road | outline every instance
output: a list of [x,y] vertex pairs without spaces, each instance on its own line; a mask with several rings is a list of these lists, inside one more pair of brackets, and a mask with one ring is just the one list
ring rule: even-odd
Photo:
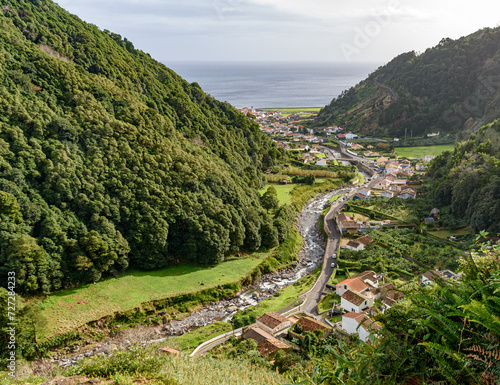
[[388,86],[379,82],[378,81],[375,77],[374,81],[376,84],[383,88],[387,89],[392,95],[396,102],[398,99],[398,97],[394,90]]
[[[325,229],[328,235],[328,238],[321,272],[313,287],[307,292],[300,296],[303,300],[302,304],[298,307],[286,313],[287,316],[291,315],[298,312],[305,312],[318,317],[317,308],[327,283],[333,272],[332,261],[337,265],[337,260],[332,258],[333,253],[337,254],[340,242],[341,235],[337,228],[334,220],[335,214],[339,212],[344,206],[347,201],[355,194],[359,188],[371,188],[381,177],[376,172],[374,167],[373,175],[375,176],[370,182],[366,182],[362,185],[358,187],[348,187],[339,191],[344,193],[343,197],[332,203],[331,207],[325,218]],[[232,337],[241,335],[242,328],[216,337],[198,346],[191,354],[192,357],[200,356],[217,345],[224,343]],[[365,158],[354,156],[345,152],[343,148],[341,150],[343,157],[355,160],[359,162],[366,162]],[[333,150],[326,148],[322,149],[329,158],[334,156]]]

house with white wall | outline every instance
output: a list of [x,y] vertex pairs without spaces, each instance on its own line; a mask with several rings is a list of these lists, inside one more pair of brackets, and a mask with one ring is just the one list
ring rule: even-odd
[[349,334],[353,334],[357,333],[362,341],[367,342],[371,333],[381,329],[380,325],[372,321],[366,313],[356,313],[350,312],[342,315],[342,329]]

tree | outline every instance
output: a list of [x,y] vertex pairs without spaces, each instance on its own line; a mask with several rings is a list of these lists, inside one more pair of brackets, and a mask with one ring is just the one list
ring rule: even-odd
[[279,200],[277,195],[277,191],[275,187],[273,186],[269,186],[265,193],[261,196],[260,200],[262,207],[264,207],[269,213],[269,210],[273,210],[277,209],[279,204]]

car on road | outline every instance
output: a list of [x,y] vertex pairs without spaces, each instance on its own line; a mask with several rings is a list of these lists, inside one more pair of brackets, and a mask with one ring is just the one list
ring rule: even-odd
[[332,259],[336,259],[337,257],[336,253],[333,253],[331,257]]
[[331,268],[335,268],[336,263],[334,262],[331,263]]

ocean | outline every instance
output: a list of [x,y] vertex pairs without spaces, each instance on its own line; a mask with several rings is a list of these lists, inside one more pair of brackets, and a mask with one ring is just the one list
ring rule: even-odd
[[322,107],[328,104],[344,90],[348,89],[367,77],[370,73],[376,70],[380,64],[374,63],[316,63],[294,62],[167,62],[165,64],[189,82],[197,82],[205,92],[221,101],[226,101],[238,108],[250,107],[261,108],[269,108]]

